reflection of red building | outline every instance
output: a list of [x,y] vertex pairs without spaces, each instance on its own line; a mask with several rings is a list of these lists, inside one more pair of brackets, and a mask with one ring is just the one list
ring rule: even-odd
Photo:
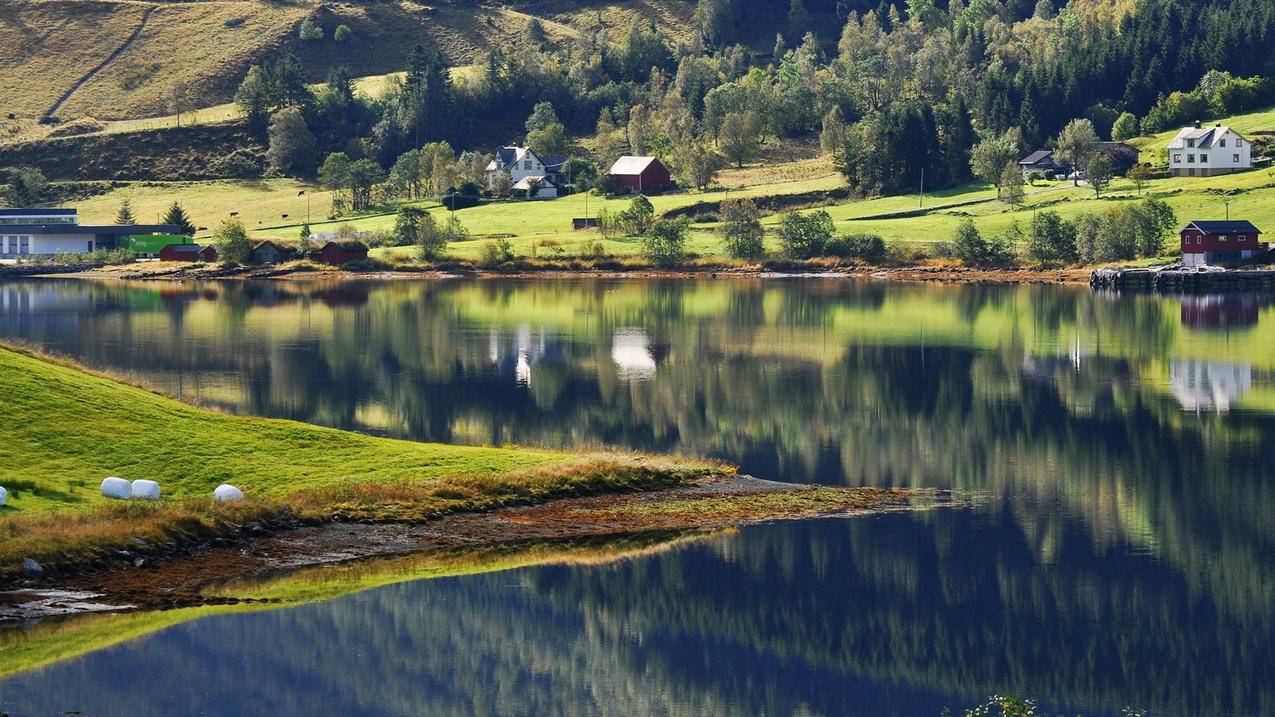
[[368,303],[369,295],[367,287],[355,284],[348,284],[339,286],[321,291],[317,295],[322,304],[331,308],[340,307],[360,307]]
[[1256,296],[1239,294],[1212,294],[1208,295],[1188,295],[1181,297],[1181,324],[1196,329],[1216,329],[1246,327],[1256,325],[1259,317],[1259,302]]

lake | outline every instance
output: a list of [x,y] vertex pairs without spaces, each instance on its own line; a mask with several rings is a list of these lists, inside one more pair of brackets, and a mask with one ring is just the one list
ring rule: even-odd
[[1246,294],[1176,297],[1098,294],[1077,286],[934,286],[819,279],[702,281],[599,280],[173,284],[52,281],[0,283],[0,339],[20,339],[207,406],[417,440],[567,447],[606,446],[721,458],[758,477],[800,482],[955,489],[973,495],[971,508],[755,526],[605,561],[585,560],[390,584],[288,609],[206,615],[136,632],[139,636],[0,679],[0,710],[14,714],[410,714],[925,715],[971,706],[994,693],[1034,697],[1053,712],[1116,715],[1127,705],[1158,715],[1275,715],[1275,296]]

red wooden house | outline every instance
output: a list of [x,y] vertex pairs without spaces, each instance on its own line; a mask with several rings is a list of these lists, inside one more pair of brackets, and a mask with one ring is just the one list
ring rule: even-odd
[[218,254],[215,247],[190,243],[188,244],[171,244],[162,248],[158,254],[158,258],[163,261],[192,262],[199,261],[212,263],[217,260]]
[[1250,222],[1245,220],[1225,221],[1192,221],[1180,232],[1183,266],[1190,267],[1202,266],[1218,262],[1231,261],[1249,258],[1268,247],[1259,241],[1260,231]]
[[631,192],[646,194],[662,191],[671,185],[671,174],[658,158],[652,157],[622,156],[618,159],[608,172],[618,185],[628,188]]
[[352,262],[363,261],[368,258],[368,247],[360,241],[329,241],[310,255],[316,260],[333,265],[340,265]]

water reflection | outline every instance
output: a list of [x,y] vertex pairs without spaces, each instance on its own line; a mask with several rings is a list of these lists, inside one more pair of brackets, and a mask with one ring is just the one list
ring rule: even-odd
[[212,617],[0,683],[0,707],[39,715],[79,709],[95,714],[592,715],[937,715],[944,706],[968,705],[991,692],[1032,693],[1060,714],[1106,715],[1129,703],[1163,715],[1267,715],[1275,703],[1268,675],[1275,667],[1270,610],[1190,595],[1178,575],[1126,547],[1097,553],[1079,535],[1060,534],[1048,566],[1007,516],[948,513],[765,526],[645,558],[601,566],[564,565],[392,586],[285,611]]
[[[956,488],[986,496],[968,525],[937,518],[900,531],[897,554],[884,545],[843,554],[832,539],[812,544],[831,556],[786,598],[792,611],[828,618],[818,586],[856,561],[873,580],[844,586],[856,605],[913,584],[937,580],[940,586],[909,602],[929,631],[914,634],[882,617],[861,627],[861,641],[840,647],[837,675],[871,675],[851,684],[861,694],[884,690],[902,663],[844,664],[883,655],[873,637],[910,642],[911,685],[943,693],[1006,686],[1067,703],[1112,705],[1121,694],[1141,694],[1140,704],[1255,705],[1247,715],[1271,708],[1263,687],[1275,592],[1275,501],[1269,467],[1275,457],[1275,325],[1269,296],[1187,297],[1119,296],[1058,287],[931,287],[848,282],[733,282],[552,281],[305,285],[283,283],[170,286],[59,282],[0,284],[0,336],[20,337],[210,405],[416,439],[571,447],[596,445],[721,457],[765,478],[851,484]],[[798,542],[775,550],[756,581],[794,574]],[[970,624],[968,594],[1017,608]],[[1041,653],[1008,655],[987,636],[1004,632]],[[846,694],[820,702],[813,692],[799,699],[830,714],[853,702]],[[934,642],[968,626],[984,637],[941,649]],[[966,582],[987,566],[1006,594]],[[945,534],[982,537],[934,541],[915,537],[945,524]],[[837,614],[831,634],[839,637],[857,617]],[[995,551],[1002,540],[1022,548],[1011,561]]]

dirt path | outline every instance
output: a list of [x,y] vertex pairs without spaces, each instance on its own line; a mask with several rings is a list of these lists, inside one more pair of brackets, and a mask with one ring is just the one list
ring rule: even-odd
[[158,6],[151,5],[145,9],[138,24],[128,38],[97,65],[73,83],[42,116],[42,121],[46,121],[55,117],[65,104],[79,89],[112,63],[131,47],[140,35],[151,15],[157,10]]

